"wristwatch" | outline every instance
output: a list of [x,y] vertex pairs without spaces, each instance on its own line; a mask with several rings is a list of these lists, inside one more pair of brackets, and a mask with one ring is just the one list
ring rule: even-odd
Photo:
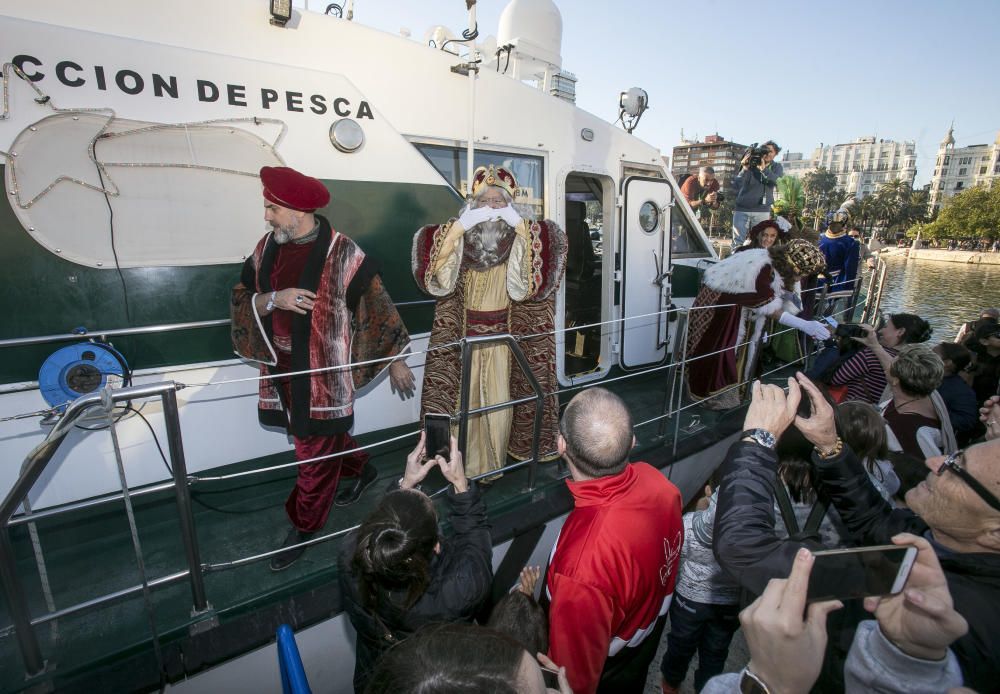
[[764,682],[747,668],[745,668],[740,679],[740,694],[770,694],[770,691]]
[[770,432],[761,428],[757,428],[743,431],[740,438],[744,440],[748,438],[762,446],[774,450],[777,442],[775,436]]

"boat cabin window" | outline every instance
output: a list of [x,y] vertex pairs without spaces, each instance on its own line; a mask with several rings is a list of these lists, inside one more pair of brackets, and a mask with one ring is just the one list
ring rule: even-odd
[[565,375],[572,377],[596,371],[601,367],[603,258],[605,234],[604,191],[600,179],[574,174],[566,178],[565,224],[568,244],[565,281]]
[[680,206],[676,206],[671,215],[671,253],[673,257],[710,257],[711,253],[706,246],[701,235],[697,233],[691,222],[686,216]]
[[[544,197],[543,158],[539,156],[531,156],[478,149],[474,153],[476,167],[493,165],[506,168],[512,172],[519,186],[516,203],[530,208],[535,217],[539,219],[544,218]],[[460,195],[465,196],[465,182],[463,178],[466,173],[467,150],[464,148],[418,143],[414,145]]]

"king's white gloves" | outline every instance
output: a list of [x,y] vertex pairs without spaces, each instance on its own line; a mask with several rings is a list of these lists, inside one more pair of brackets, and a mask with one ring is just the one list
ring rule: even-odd
[[806,321],[784,311],[777,321],[781,324],[798,330],[805,333],[811,337],[818,340],[824,340],[829,339],[830,333],[828,329],[823,323],[816,321]]

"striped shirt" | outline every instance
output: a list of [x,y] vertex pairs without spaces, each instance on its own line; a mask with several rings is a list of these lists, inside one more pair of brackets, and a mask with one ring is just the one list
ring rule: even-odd
[[[831,380],[831,385],[847,385],[847,394],[845,400],[857,400],[875,404],[879,403],[887,384],[886,374],[876,354],[869,347],[864,347],[844,362],[837,370]],[[885,348],[890,355],[895,356],[897,351],[890,348]]]

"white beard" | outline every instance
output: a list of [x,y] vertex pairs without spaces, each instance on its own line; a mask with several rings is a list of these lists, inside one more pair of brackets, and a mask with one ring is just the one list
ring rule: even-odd
[[[466,253],[471,255],[473,267],[484,269],[493,267],[505,259],[506,253],[501,257],[501,242],[507,240],[514,232],[514,228],[503,220],[492,220],[478,224],[465,232]],[[505,244],[507,250],[510,246]]]

